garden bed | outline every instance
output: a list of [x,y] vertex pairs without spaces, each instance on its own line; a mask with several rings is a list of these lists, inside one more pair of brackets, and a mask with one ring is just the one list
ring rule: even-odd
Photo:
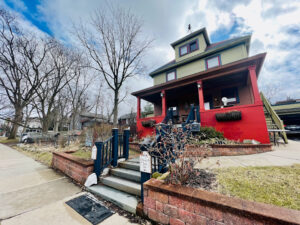
[[59,170],[65,174],[81,184],[85,182],[87,177],[94,171],[94,161],[92,160],[87,160],[73,155],[71,154],[75,152],[53,152],[52,167]]
[[210,146],[211,148],[206,149],[208,150],[203,151],[203,148],[200,148],[194,145],[188,145],[186,151],[190,151],[191,152],[195,155],[203,156],[204,152],[206,156],[210,157],[211,156],[229,156],[246,155],[255,154],[272,151],[272,145],[270,144],[244,144],[240,143],[242,144],[211,144]]
[[159,180],[152,179],[144,183],[144,204],[143,206],[144,214],[148,216],[151,220],[164,224],[266,224],[300,224],[300,215],[299,211],[288,209],[266,204],[248,201],[223,195],[216,193],[194,188],[177,185],[168,185]]

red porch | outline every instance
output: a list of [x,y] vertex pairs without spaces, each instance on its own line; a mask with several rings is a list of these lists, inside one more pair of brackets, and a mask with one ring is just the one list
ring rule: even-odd
[[[155,121],[155,123],[161,123],[166,116],[167,111],[171,106],[175,111],[174,119],[175,123],[180,123],[185,122],[192,104],[200,107],[200,120],[201,126],[212,126],[217,130],[223,132],[226,138],[234,140],[254,139],[263,143],[269,143],[269,137],[263,108],[263,104],[260,98],[257,82],[258,75],[264,60],[266,54],[264,53],[226,65],[214,68],[195,74],[161,84],[133,93],[138,99],[137,106],[137,129],[140,137],[154,134],[154,128],[143,126],[144,121]],[[154,117],[141,118],[141,98],[154,104]],[[223,113],[237,111],[241,113],[241,118],[237,120],[227,121],[221,121],[216,119],[216,114]]]

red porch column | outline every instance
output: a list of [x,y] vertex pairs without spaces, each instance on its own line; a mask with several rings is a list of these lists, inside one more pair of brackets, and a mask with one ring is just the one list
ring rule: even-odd
[[161,94],[162,100],[162,116],[164,116],[165,118],[166,114],[166,97],[165,90],[162,90]]
[[202,80],[198,80],[200,81],[197,81],[198,92],[199,102],[200,111],[205,111],[204,104],[203,88]]
[[141,101],[140,97],[137,97],[137,119],[140,119],[141,112],[141,108],[140,105]]
[[249,65],[248,69],[251,82],[252,90],[254,98],[254,103],[260,103],[261,101],[261,100],[258,88],[257,81],[256,70],[256,66],[254,65],[250,66]]

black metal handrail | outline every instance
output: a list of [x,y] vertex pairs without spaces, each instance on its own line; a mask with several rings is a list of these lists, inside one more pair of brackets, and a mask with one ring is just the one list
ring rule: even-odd
[[113,167],[117,166],[118,160],[119,158],[123,158],[128,159],[129,155],[129,139],[130,131],[128,130],[124,130],[123,134],[118,135],[118,130],[119,129],[115,128],[112,131],[112,136],[106,140],[102,142],[95,142],[95,144],[97,148],[97,154],[96,159],[94,162],[94,170],[98,177],[101,173],[102,173],[104,169],[110,165],[114,166]]

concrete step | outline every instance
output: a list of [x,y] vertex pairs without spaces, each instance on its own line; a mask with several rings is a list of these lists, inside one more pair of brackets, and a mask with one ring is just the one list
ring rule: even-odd
[[122,168],[113,168],[115,169],[111,169],[110,172],[113,175],[117,177],[123,178],[129,180],[134,181],[139,183],[141,178],[141,173],[139,171],[133,170]]
[[124,210],[136,214],[136,208],[139,201],[139,198],[137,197],[113,188],[107,186],[101,185],[94,185],[92,186],[87,188],[89,191],[96,195],[101,197],[102,198],[115,204]]
[[125,161],[118,163],[118,165],[119,167],[129,169],[138,171],[140,170],[140,166],[139,162],[131,161]]
[[111,176],[107,176],[109,177],[104,177],[100,178],[100,181],[105,185],[116,189],[122,191],[138,196],[141,196],[141,185],[138,183],[124,179],[117,177]]

